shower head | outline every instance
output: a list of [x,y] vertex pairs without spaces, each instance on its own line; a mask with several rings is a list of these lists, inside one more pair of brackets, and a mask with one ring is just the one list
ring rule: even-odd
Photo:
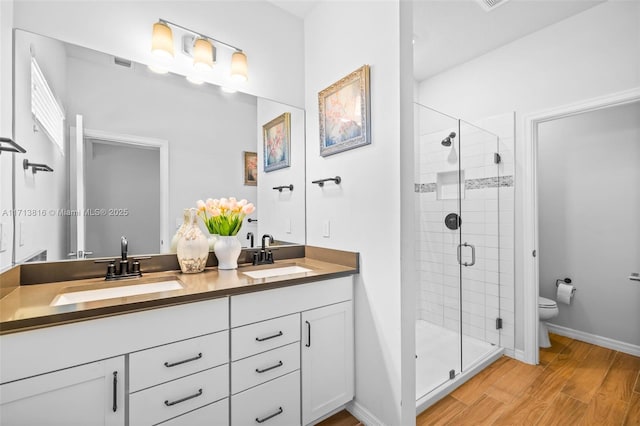
[[456,137],[456,133],[455,132],[451,132],[446,138],[441,141],[441,144],[446,147],[447,147],[451,146],[452,140],[453,139]]

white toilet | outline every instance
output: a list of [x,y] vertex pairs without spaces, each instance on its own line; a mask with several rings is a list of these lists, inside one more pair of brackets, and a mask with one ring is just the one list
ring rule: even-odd
[[538,341],[541,348],[546,348],[551,347],[548,330],[545,321],[549,320],[556,317],[558,315],[559,311],[556,301],[543,297],[539,297],[538,309],[539,313],[539,337]]

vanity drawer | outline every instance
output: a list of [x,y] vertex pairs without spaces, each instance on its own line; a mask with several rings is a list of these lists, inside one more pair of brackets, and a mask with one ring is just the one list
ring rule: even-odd
[[162,423],[161,426],[229,426],[229,398],[222,399],[224,400],[213,403]]
[[230,309],[231,327],[236,327],[304,311],[322,306],[333,304],[352,299],[353,289],[353,276],[331,279],[305,284],[232,296],[230,302]]
[[144,390],[129,395],[129,417],[131,426],[156,424],[162,421],[166,420],[227,397],[228,391],[229,370],[228,365],[224,365]]
[[232,363],[231,368],[232,386],[231,384],[232,395],[247,389],[268,381],[300,368],[300,350],[299,341],[280,348],[279,348],[237,361]]
[[300,340],[300,318],[299,314],[295,314],[273,319],[236,328],[231,330],[232,344],[232,354],[231,359],[234,361],[240,359]]
[[300,377],[299,370],[238,394],[231,396],[231,424],[235,426],[245,426],[263,424],[267,426],[291,426],[300,424]]
[[228,362],[228,331],[223,331],[173,343],[133,353],[129,357],[129,364],[130,392],[133,392],[220,365]]

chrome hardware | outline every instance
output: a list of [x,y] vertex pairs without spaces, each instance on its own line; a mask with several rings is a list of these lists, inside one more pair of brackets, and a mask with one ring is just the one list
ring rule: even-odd
[[255,371],[258,373],[264,373],[266,372],[282,366],[283,366],[283,363],[284,362],[280,361],[278,363],[270,367],[268,367],[264,369],[260,369],[256,368]]
[[172,406],[186,401],[200,396],[204,393],[203,392],[202,388],[200,388],[197,393],[171,402],[167,400],[163,401],[166,406]]
[[262,423],[274,417],[283,413],[283,408],[281,407],[279,407],[278,411],[266,417],[262,418],[257,418],[254,420],[258,423]]
[[[466,242],[457,246],[457,260],[459,264],[466,267],[474,265],[476,261],[475,250],[475,246]],[[472,250],[472,256],[471,263],[467,263],[467,262],[462,263],[461,256],[461,248],[463,247],[470,247]]]
[[274,338],[279,337],[283,335],[283,333],[284,332],[280,331],[277,333],[263,338],[257,337],[255,339],[256,341],[261,342]]
[[165,362],[164,365],[169,368],[190,362],[195,361],[202,358],[204,354],[200,353],[196,356],[191,358],[176,362],[173,363]]

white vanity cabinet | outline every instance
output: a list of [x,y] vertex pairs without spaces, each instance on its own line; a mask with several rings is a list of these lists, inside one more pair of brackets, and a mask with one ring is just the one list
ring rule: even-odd
[[231,296],[231,351],[232,355],[231,378],[231,425],[237,426],[264,424],[268,426],[306,424],[314,422],[352,399],[354,395],[354,372],[352,286],[352,276],[235,296]]
[[[82,426],[86,425],[105,426],[125,426],[125,367],[124,356],[118,357],[91,363],[0,385],[0,424],[8,426],[23,425]],[[41,356],[48,356],[44,352]]]
[[[229,353],[228,349],[229,299],[223,298],[113,316],[0,336],[0,422],[3,426],[60,425],[68,426],[153,424],[172,419],[170,424],[195,425],[201,408],[215,424],[226,425],[228,420]],[[200,388],[203,395],[175,403],[186,397],[199,393]],[[189,419],[179,417],[190,410]]]
[[302,313],[303,338],[301,355],[302,385],[302,402],[303,424],[307,424],[341,406],[352,399],[354,395],[354,360],[353,310],[351,301],[339,303],[307,311]]

